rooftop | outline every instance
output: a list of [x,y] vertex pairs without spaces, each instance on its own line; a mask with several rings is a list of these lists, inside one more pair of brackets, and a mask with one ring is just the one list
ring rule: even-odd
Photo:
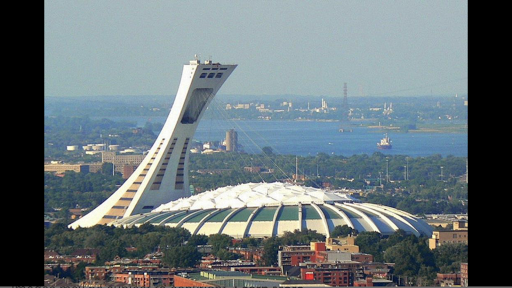
[[287,183],[276,182],[272,183],[250,183],[233,186],[222,187],[215,190],[209,191],[187,198],[183,198],[164,204],[152,211],[154,212],[165,211],[188,210],[230,208],[253,207],[271,206],[302,204],[308,204],[313,203],[318,204],[339,202],[358,202],[358,200],[343,193],[331,192],[316,188],[300,186]]

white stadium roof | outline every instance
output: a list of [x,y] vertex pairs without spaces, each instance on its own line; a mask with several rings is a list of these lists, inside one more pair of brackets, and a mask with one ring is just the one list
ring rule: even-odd
[[315,188],[295,185],[287,183],[273,182],[275,183],[250,183],[224,187],[209,191],[186,198],[182,198],[162,205],[150,212],[123,218],[110,223],[116,226],[138,226],[148,222],[155,225],[161,225],[171,227],[182,227],[189,230],[193,234],[201,234],[208,235],[218,233],[224,233],[236,238],[249,237],[262,237],[281,236],[287,231],[292,232],[296,229],[311,229],[328,236],[336,226],[346,225],[360,231],[375,231],[387,236],[399,229],[411,234],[431,236],[433,229],[423,220],[406,212],[394,208],[381,205],[361,202],[345,193],[333,192]]
[[268,206],[291,205],[300,203],[305,204],[313,203],[317,204],[352,201],[359,201],[345,194],[330,192],[316,188],[293,185],[286,183],[275,182],[273,183],[251,183],[224,187],[192,196],[188,198],[183,198],[164,204],[153,210],[153,212],[164,211],[171,211],[180,210],[186,208],[193,210],[201,209],[222,208],[257,207]]

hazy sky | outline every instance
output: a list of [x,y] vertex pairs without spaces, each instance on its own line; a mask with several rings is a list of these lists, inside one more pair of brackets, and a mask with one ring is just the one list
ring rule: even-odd
[[49,0],[45,2],[44,27],[45,42],[44,59],[45,96],[152,95],[176,95],[183,66],[197,54],[202,61],[211,58],[214,62],[239,64],[237,68],[220,90],[218,94],[273,95],[289,94],[300,95],[343,96],[343,83],[347,82],[349,96],[438,95],[468,94],[468,2],[460,0],[397,0],[367,1],[363,0],[277,1],[221,0],[201,1],[65,0]]

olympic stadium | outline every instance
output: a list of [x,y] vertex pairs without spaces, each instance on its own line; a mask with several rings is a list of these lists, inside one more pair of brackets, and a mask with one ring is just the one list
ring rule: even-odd
[[251,183],[225,187],[191,196],[189,188],[189,145],[205,110],[220,88],[237,66],[237,64],[221,64],[208,60],[203,63],[197,58],[184,65],[179,87],[169,115],[160,133],[146,156],[129,178],[107,199],[92,211],[69,225],[70,228],[89,227],[99,224],[128,227],[147,223],[188,229],[193,235],[223,233],[237,238],[281,236],[287,231],[310,229],[329,236],[334,227],[346,225],[361,232],[366,231],[375,231],[385,235],[393,234],[399,228],[410,234],[432,236],[433,229],[423,220],[408,213],[390,207],[362,202],[346,194],[281,182],[267,183]]
[[417,236],[432,234],[432,228],[424,221],[408,213],[386,206],[361,202],[354,198],[344,193],[331,192],[320,189],[295,185],[287,183],[276,182],[272,183],[251,183],[225,187],[190,197],[181,199],[164,204],[151,212],[132,216],[112,222],[112,225],[128,227],[135,225],[139,226],[145,223],[170,227],[184,227],[193,234],[201,234],[208,235],[218,233],[227,234],[235,238],[281,236],[287,231],[307,229],[315,230],[319,233],[329,236],[335,226],[346,225],[359,231],[374,231],[386,235],[394,233],[398,228]]

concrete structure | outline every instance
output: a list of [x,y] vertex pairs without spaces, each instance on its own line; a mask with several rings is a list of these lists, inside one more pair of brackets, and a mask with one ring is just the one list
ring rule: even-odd
[[120,146],[121,145],[113,144],[108,146],[110,151],[118,151]]
[[238,136],[237,132],[233,129],[231,129],[226,132],[226,137],[225,141],[226,151],[237,151],[238,141]]
[[47,172],[63,173],[67,171],[73,171],[79,173],[79,172],[86,173],[90,172],[90,165],[92,164],[45,164],[44,167],[44,171]]
[[67,146],[67,151],[74,151],[78,150],[78,145],[71,145]]
[[355,238],[357,238],[350,235],[346,237],[332,238],[330,238],[330,237],[326,239],[326,245],[327,249],[335,251],[340,251],[354,253],[358,253],[359,251],[359,246],[355,244]]
[[111,151],[102,151],[102,163],[114,163],[114,170],[117,172],[122,173],[123,179],[127,179],[133,174],[140,163],[145,159],[146,155],[141,154],[129,155],[121,155]]
[[431,238],[429,240],[429,247],[430,249],[434,249],[442,245],[449,243],[453,244],[454,243],[463,243],[468,244],[468,230],[451,230],[447,231],[434,231]]
[[382,205],[367,203],[363,203],[347,194],[323,190],[317,188],[300,186],[288,183],[273,182],[275,183],[249,183],[224,187],[164,204],[150,212],[128,217],[112,222],[112,225],[123,226],[141,225],[146,222],[156,225],[164,225],[170,227],[182,227],[189,230],[193,234],[201,234],[208,235],[218,233],[227,234],[235,238],[283,236],[286,231],[292,232],[297,229],[308,229],[315,230],[319,233],[329,236],[334,227],[346,225],[361,232],[366,231],[373,231],[386,235],[392,235],[397,229],[401,229],[410,234],[432,236],[432,228],[421,219],[403,211]]
[[453,230],[468,230],[468,222],[464,220],[453,221]]
[[138,165],[143,161],[146,156],[146,155],[139,154],[133,155],[118,155],[116,152],[104,151],[100,154],[102,154],[102,163],[112,163],[117,166],[120,166],[128,164],[131,165]]
[[461,263],[461,286],[464,287],[468,287],[468,264],[466,261],[465,263]]
[[203,64],[197,58],[184,65],[180,84],[171,111],[160,133],[151,149],[136,170],[115,193],[95,209],[83,217],[69,225],[72,229],[79,227],[89,227],[99,224],[104,224],[133,215],[151,211],[160,205],[190,195],[188,176],[188,163],[189,151],[188,146],[194,134],[200,119],[208,105],[226,80],[237,66],[236,64],[225,65],[208,60]]

